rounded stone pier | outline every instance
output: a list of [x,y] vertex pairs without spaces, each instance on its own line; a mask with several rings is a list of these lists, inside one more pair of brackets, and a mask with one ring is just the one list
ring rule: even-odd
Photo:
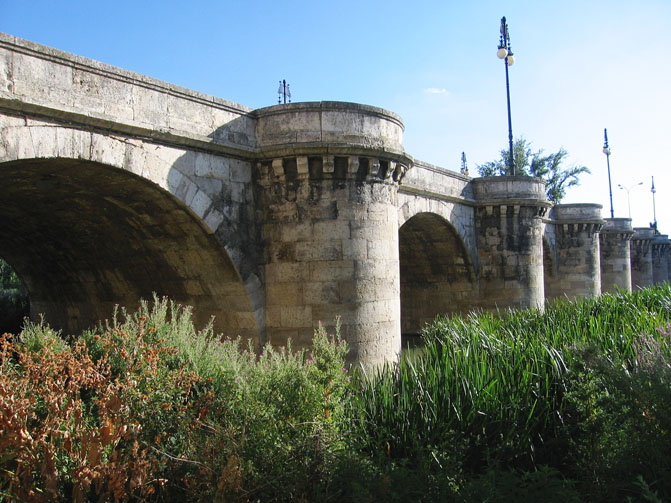
[[653,228],[643,227],[634,228],[635,233],[632,238],[630,247],[631,261],[632,289],[640,288],[644,288],[654,283],[652,253],[652,245],[656,238]]
[[542,240],[544,225],[542,218],[550,205],[545,196],[545,184],[541,179],[521,176],[478,177],[472,181],[476,205],[477,241],[479,267],[480,305],[486,309],[514,307],[519,308],[542,308],[544,303],[544,292]]
[[545,282],[547,287],[546,298],[551,299],[559,297],[591,297],[598,296],[601,292],[601,282],[599,236],[599,232],[604,222],[601,216],[602,205],[597,204],[567,204],[563,205],[555,205],[550,212],[550,218],[555,231],[555,240],[557,263],[557,276],[554,280]]
[[652,245],[653,284],[656,284],[665,282],[669,280],[669,272],[668,255],[671,248],[671,241],[668,239],[668,235],[657,235]]
[[350,362],[372,365],[397,358],[401,348],[399,255],[397,198],[398,185],[413,161],[403,153],[402,140],[403,124],[398,116],[377,108],[347,103],[322,102],[282,105],[254,111],[258,119],[257,136],[259,149],[265,159],[257,162],[255,177],[262,229],[265,264],[266,303],[265,329],[267,340],[274,344],[285,344],[290,337],[294,347],[310,347],[315,327],[320,322],[332,327],[337,316],[341,319],[343,334],[350,348]]
[[601,292],[612,292],[619,289],[631,292],[631,263],[630,242],[634,234],[630,218],[607,218],[599,234],[600,242],[601,270]]

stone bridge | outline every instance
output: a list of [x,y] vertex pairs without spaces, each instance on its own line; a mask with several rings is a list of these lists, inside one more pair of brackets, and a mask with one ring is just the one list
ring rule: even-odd
[[18,272],[30,295],[32,318],[42,314],[51,325],[75,333],[110,315],[116,303],[133,309],[140,299],[157,294],[194,307],[195,320],[202,325],[214,315],[216,330],[226,335],[241,335],[261,343],[309,345],[316,324],[332,325],[340,316],[352,361],[374,364],[398,356],[402,334],[414,334],[437,314],[512,307],[542,307],[546,299],[596,295],[615,288],[629,289],[669,280],[669,240],[646,229],[632,229],[630,219],[602,219],[600,204],[552,205],[546,200],[542,180],[525,177],[471,178],[415,160],[402,148],[403,123],[397,115],[379,108],[340,102],[293,103],[256,110],[0,33],[0,255]]

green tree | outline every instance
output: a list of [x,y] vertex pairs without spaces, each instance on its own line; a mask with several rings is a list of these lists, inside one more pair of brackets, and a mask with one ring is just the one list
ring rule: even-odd
[[[562,164],[569,153],[561,147],[557,152],[545,155],[543,150],[532,151],[531,143],[524,138],[519,138],[514,142],[513,150],[515,169],[516,174],[523,176],[532,176],[542,178],[546,183],[546,193],[548,200],[558,204],[565,197],[567,189],[579,184],[579,175],[591,172],[586,166],[574,166],[566,167]],[[477,167],[480,176],[501,176],[510,174],[509,152],[506,148],[500,151],[501,159],[482,164]]]
[[2,259],[0,257],[0,290],[17,289],[21,289],[21,283],[16,273],[13,268]]
[[16,333],[20,332],[25,317],[29,315],[29,298],[18,276],[12,267],[0,258],[0,334],[5,332]]

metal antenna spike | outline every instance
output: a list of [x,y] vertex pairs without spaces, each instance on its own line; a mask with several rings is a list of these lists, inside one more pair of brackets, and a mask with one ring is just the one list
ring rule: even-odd
[[289,88],[289,84],[286,83],[286,80],[280,80],[280,85],[278,91],[278,103],[282,103],[286,104],[288,98],[290,104],[291,100],[291,94]]

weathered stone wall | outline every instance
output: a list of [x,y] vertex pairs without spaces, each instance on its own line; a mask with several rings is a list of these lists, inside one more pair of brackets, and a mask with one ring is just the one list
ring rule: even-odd
[[604,293],[618,290],[631,291],[631,264],[630,241],[634,234],[630,218],[606,219],[599,236],[600,245],[601,288]]
[[599,231],[603,223],[601,216],[602,205],[590,204],[554,205],[550,213],[551,224],[554,228],[554,236],[556,251],[556,277],[545,279],[545,297],[550,300],[557,298],[588,297],[598,296],[601,291],[600,260],[599,249]]

